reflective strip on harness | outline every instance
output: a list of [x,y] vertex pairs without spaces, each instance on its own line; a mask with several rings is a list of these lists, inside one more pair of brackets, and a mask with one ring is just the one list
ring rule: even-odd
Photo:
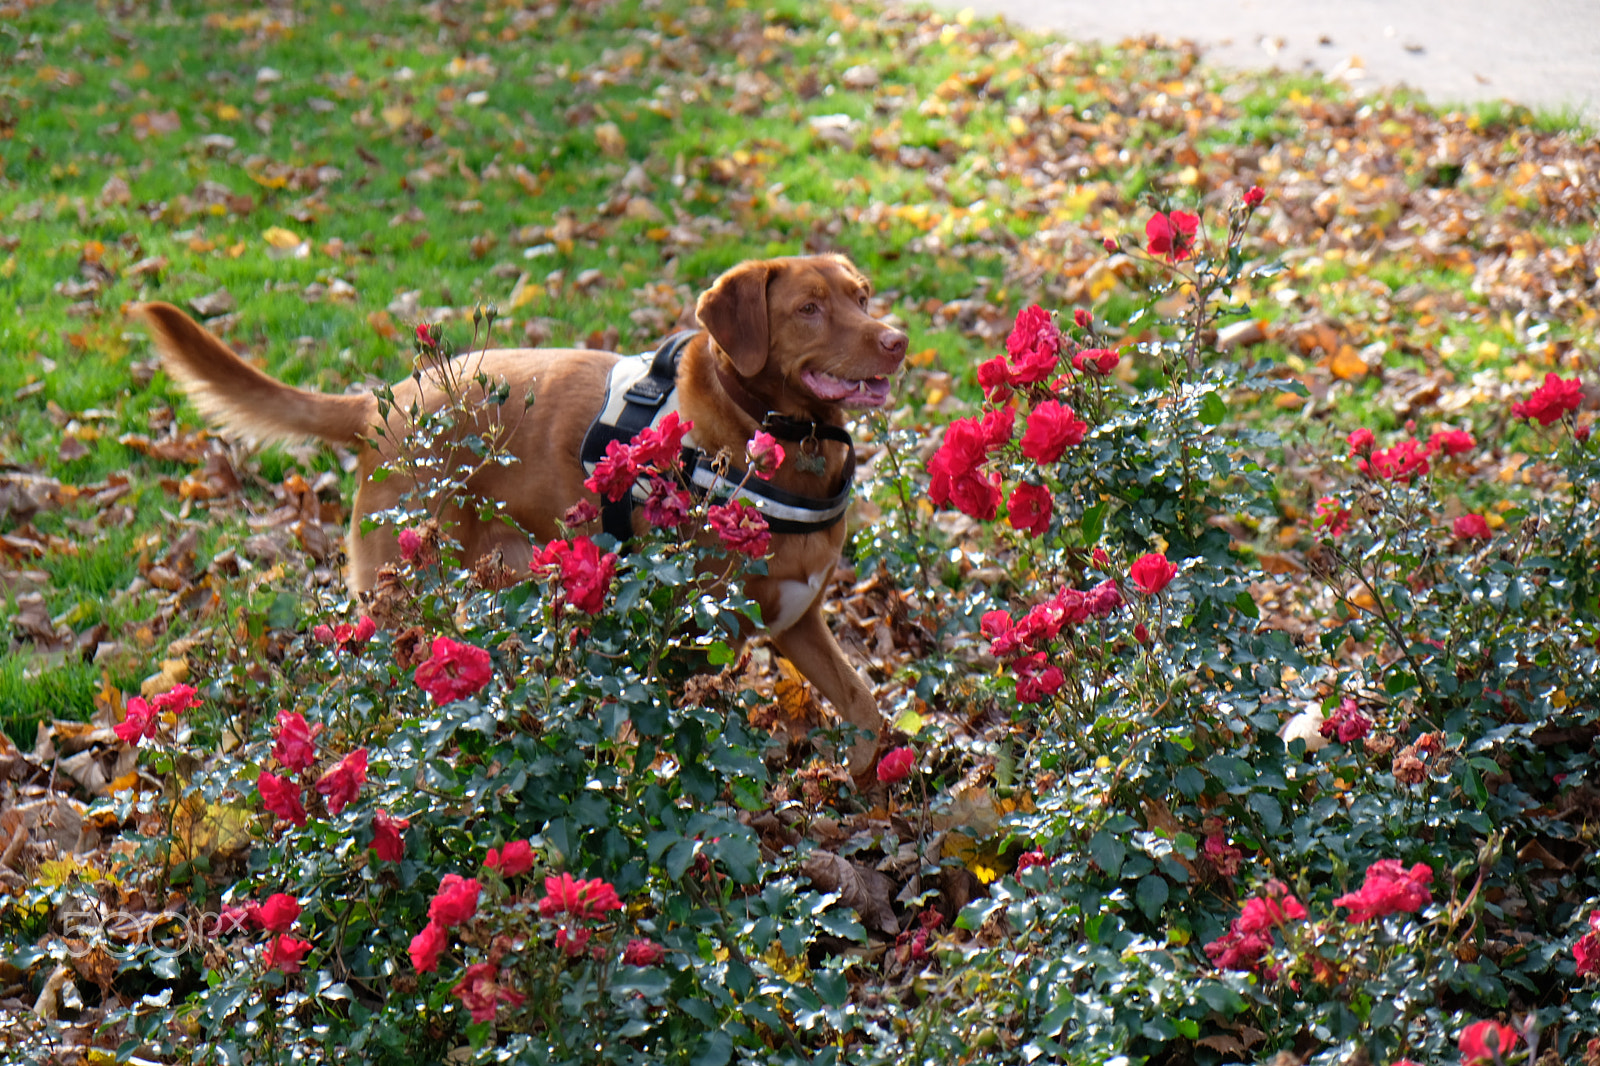
[[740,487],[740,482],[717,474],[710,460],[702,458],[693,466],[690,482],[699,489],[721,498],[733,497],[751,504],[765,517],[775,532],[813,532],[829,528],[841,518],[847,509],[853,485],[853,461],[849,465],[841,491],[829,500],[795,496],[755,479]]

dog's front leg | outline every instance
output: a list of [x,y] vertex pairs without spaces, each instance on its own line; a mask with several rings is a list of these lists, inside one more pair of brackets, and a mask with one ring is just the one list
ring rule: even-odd
[[857,670],[850,664],[824,620],[819,596],[793,625],[770,635],[773,645],[806,678],[814,685],[844,719],[859,730],[860,734],[848,754],[848,769],[858,780],[872,768],[878,738],[883,732],[884,724],[871,690]]

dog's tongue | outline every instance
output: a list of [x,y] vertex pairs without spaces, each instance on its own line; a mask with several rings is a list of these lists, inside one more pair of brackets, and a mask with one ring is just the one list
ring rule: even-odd
[[819,371],[805,371],[802,378],[809,389],[821,399],[837,402],[847,406],[879,406],[887,401],[891,382],[885,377],[862,380],[845,379]]

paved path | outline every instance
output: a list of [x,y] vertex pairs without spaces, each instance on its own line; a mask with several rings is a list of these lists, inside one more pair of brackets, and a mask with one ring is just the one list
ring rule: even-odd
[[944,0],[941,7],[969,6],[981,13],[999,13],[1019,24],[1085,40],[1116,41],[1152,33],[1172,39],[1190,38],[1205,47],[1205,61],[1227,66],[1297,70],[1308,66],[1342,78],[1362,94],[1400,83],[1422,91],[1431,102],[1443,105],[1504,98],[1538,109],[1578,111],[1590,126],[1600,126],[1600,0]]

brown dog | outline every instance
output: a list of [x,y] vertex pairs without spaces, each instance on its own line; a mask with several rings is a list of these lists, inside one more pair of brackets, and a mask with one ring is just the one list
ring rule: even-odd
[[[907,336],[869,315],[869,282],[841,255],[744,262],[723,275],[699,299],[696,313],[703,327],[682,355],[677,376],[679,410],[702,452],[729,454],[742,464],[745,447],[769,414],[838,427],[846,408],[879,407],[889,399],[889,380],[906,356]],[[205,417],[241,437],[264,442],[314,438],[358,448],[361,475],[348,539],[349,585],[357,594],[370,591],[379,567],[400,557],[392,528],[359,533],[363,518],[397,505],[414,484],[403,475],[372,480],[375,469],[393,461],[412,402],[434,411],[448,396],[433,377],[398,383],[386,424],[374,395],[328,395],[290,387],[255,369],[174,306],[150,302],[133,309],[152,329],[166,366]],[[542,542],[561,535],[557,522],[577,501],[596,498],[586,488],[580,449],[586,432],[600,410],[616,354],[577,349],[500,349],[457,357],[451,369],[460,381],[471,381],[479,372],[510,387],[502,446],[517,462],[480,469],[467,484],[471,493],[494,502],[529,535]],[[847,534],[842,520],[819,532],[773,534],[767,575],[751,575],[745,584],[777,649],[867,738],[881,731],[882,721],[868,685],[848,663],[821,615],[821,600]],[[792,447],[770,484],[803,497],[826,498],[841,490],[851,445],[824,438]],[[469,562],[497,551],[508,566],[525,571],[534,550],[526,534],[480,518],[475,508],[446,507],[441,514]],[[875,743],[863,738],[850,752],[850,770],[858,775],[870,768]],[[493,432],[500,415],[484,407],[484,424],[456,432]],[[469,385],[468,397],[481,398],[481,390]]]

